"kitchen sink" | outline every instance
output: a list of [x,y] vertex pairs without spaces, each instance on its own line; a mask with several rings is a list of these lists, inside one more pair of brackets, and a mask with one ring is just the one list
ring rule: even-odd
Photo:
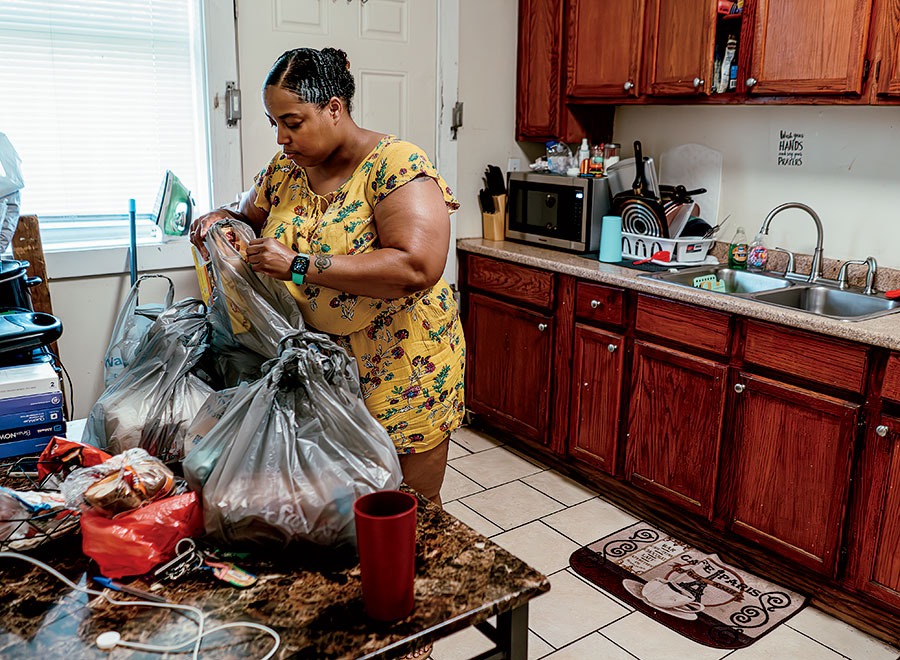
[[881,296],[864,294],[825,286],[795,286],[787,289],[762,293],[753,296],[754,300],[844,320],[864,320],[900,311],[900,301],[885,298]]
[[740,295],[785,288],[793,286],[791,282],[777,275],[752,272],[733,269],[723,266],[708,266],[686,269],[676,272],[668,272],[642,276],[684,286],[698,288],[693,284],[698,277],[713,275],[724,284],[724,289],[715,289],[723,293]]

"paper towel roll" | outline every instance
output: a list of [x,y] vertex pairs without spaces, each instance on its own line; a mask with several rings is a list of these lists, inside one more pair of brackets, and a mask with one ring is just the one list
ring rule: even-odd
[[602,220],[599,253],[599,260],[604,262],[617,263],[622,260],[622,218],[619,216],[603,216]]

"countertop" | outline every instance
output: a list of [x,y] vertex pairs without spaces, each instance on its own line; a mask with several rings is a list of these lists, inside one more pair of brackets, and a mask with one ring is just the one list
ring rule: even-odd
[[[159,592],[173,602],[196,605],[209,615],[207,627],[238,620],[256,621],[273,627],[283,638],[277,658],[394,658],[434,640],[520,606],[550,588],[545,576],[421,497],[419,501],[415,590],[416,608],[410,616],[393,624],[378,624],[363,613],[358,562],[354,552],[292,550],[238,563],[260,577],[258,583],[245,589],[234,588],[206,574],[196,574]],[[194,636],[197,627],[176,613],[140,607],[116,607],[103,602],[88,607],[89,598],[22,560],[0,559],[0,658],[159,658],[168,656],[115,649],[111,655],[96,648],[94,641],[99,633],[117,629],[124,640],[157,644],[170,643]],[[244,629],[213,635],[205,641],[201,654],[222,659],[260,657],[273,645],[271,637]],[[80,537],[74,536],[48,543],[30,554],[52,565],[74,582],[84,584],[91,564],[80,552]],[[134,585],[145,590],[148,584],[139,582]]]
[[508,241],[490,241],[479,238],[467,238],[456,241],[458,250],[570,275],[583,279],[620,287],[709,308],[853,341],[900,351],[900,313],[858,322],[843,321],[792,310],[740,297],[681,286],[639,276],[646,273],[585,258],[574,254]]

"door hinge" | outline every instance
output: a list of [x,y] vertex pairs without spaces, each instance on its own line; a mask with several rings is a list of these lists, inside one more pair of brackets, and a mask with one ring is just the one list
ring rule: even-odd
[[879,82],[881,64],[881,60],[880,60],[876,63],[875,68],[875,72],[874,76],[875,82]]
[[236,126],[238,121],[242,118],[241,105],[241,92],[235,81],[227,81],[225,95],[225,110],[226,126],[231,127]]
[[463,103],[458,101],[457,101],[452,108],[451,117],[451,124],[450,128],[451,132],[451,140],[457,140],[457,130],[463,126]]

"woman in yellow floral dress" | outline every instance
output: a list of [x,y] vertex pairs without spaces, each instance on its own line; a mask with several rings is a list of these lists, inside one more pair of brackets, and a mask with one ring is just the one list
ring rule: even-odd
[[355,85],[344,52],[333,49],[296,49],[281,56],[268,74],[263,91],[265,110],[281,147],[234,210],[219,209],[196,220],[192,228],[192,241],[202,250],[207,227],[224,216],[233,215],[253,226],[259,238],[251,242],[246,253],[254,270],[285,281],[309,326],[332,335],[357,360],[363,396],[372,415],[383,424],[397,447],[406,483],[439,504],[450,433],[460,424],[464,411],[463,389],[465,345],[455,300],[442,275],[450,240],[449,214],[458,208],[457,201],[424,152],[413,144],[359,127],[349,115]]

